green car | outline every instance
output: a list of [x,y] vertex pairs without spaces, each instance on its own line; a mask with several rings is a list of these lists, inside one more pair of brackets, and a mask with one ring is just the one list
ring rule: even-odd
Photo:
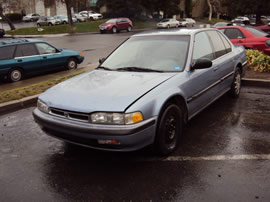
[[58,49],[46,42],[41,40],[25,39],[12,39],[8,40],[0,40],[0,78],[8,79],[9,81],[14,82],[21,80],[25,75],[32,75],[50,71],[64,68],[69,69],[73,69],[77,68],[77,65],[83,62],[84,56],[79,52],[71,50]]

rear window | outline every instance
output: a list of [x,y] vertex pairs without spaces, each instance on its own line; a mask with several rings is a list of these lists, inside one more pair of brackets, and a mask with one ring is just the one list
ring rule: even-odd
[[254,35],[258,37],[264,37],[269,35],[267,33],[252,27],[245,27],[246,29]]
[[12,59],[14,55],[15,47],[16,46],[7,46],[5,47],[1,47],[0,50],[0,60],[3,60]]

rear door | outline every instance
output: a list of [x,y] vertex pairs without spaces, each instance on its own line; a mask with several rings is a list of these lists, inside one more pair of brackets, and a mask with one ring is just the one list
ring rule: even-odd
[[41,58],[34,44],[32,43],[28,43],[26,44],[21,44],[17,45],[15,52],[15,60],[18,67],[22,67],[24,69],[24,73],[29,74],[35,74],[35,73],[40,71],[41,67]]
[[126,25],[128,24],[126,20],[122,18],[121,18],[117,20],[117,25],[119,30],[123,30],[127,29],[128,26]]

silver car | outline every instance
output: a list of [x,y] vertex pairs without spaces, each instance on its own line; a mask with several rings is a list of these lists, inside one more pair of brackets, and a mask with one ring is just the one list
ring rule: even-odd
[[26,14],[28,15],[24,16],[22,20],[25,22],[30,22],[37,21],[39,19],[40,15],[35,13],[30,13],[32,14]]
[[105,59],[100,60],[100,66],[91,72],[85,73],[57,85],[40,95],[36,108],[33,113],[35,120],[45,133],[68,142],[101,150],[116,151],[134,151],[152,144],[156,152],[163,155],[167,155],[176,149],[183,131],[184,125],[197,114],[227,92],[234,98],[239,97],[241,85],[241,77],[245,71],[247,64],[245,49],[240,46],[234,46],[223,33],[215,29],[185,29],[181,30],[160,31],[143,33],[132,36],[114,51]]
[[167,28],[167,29],[171,28],[175,28],[179,27],[179,21],[175,20],[177,19],[170,18],[172,19],[164,19],[158,23],[157,24],[157,28]]
[[41,16],[37,22],[37,26],[39,27],[40,26],[52,26],[61,24],[61,20],[59,19],[54,18],[56,17],[46,16]]

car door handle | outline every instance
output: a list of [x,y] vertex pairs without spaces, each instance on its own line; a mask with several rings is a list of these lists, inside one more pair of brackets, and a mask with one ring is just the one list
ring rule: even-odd
[[18,59],[17,62],[22,62],[22,59]]

